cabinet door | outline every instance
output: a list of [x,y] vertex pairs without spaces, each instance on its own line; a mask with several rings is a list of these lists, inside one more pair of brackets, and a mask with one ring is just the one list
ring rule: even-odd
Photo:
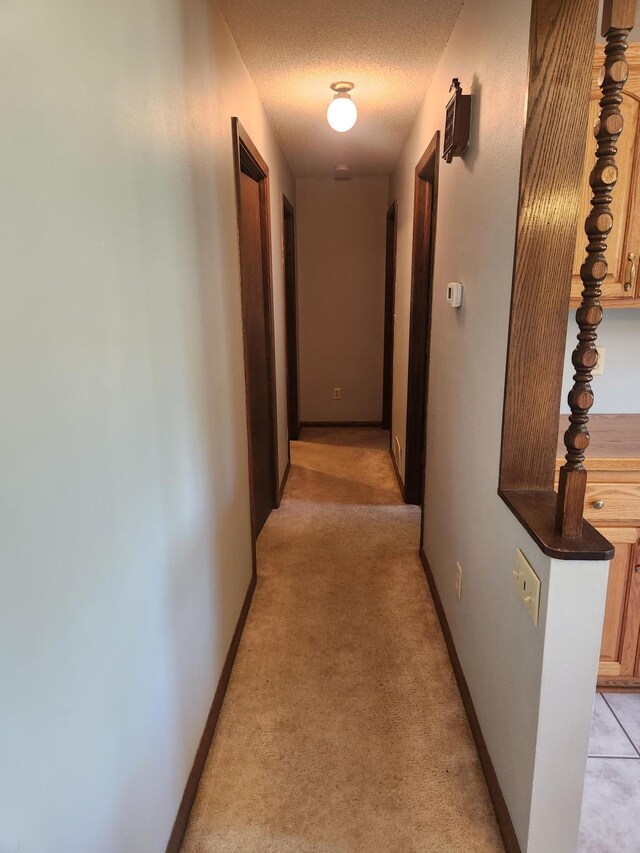
[[[618,166],[619,178],[614,190],[611,208],[614,222],[612,230],[608,238],[607,261],[609,271],[602,285],[602,302],[634,299],[637,294],[637,276],[632,273],[640,268],[640,225],[637,220],[640,212],[640,194],[635,186],[638,173],[638,137],[640,110],[640,103],[634,94],[623,92],[621,110],[624,121],[624,128],[619,140],[616,162]],[[584,222],[590,211],[591,189],[589,183],[589,177],[595,161],[596,141],[593,134],[593,128],[598,117],[600,90],[592,93],[590,104],[588,134],[582,183],[581,207],[574,258],[571,295],[573,304],[579,302],[582,286],[579,273],[586,254],[587,239],[584,230]]]
[[599,528],[603,535],[615,545],[616,553],[610,565],[601,647],[599,673],[600,677],[632,677],[636,668],[640,630],[640,573],[635,571],[639,557],[638,540],[640,532],[637,528]]

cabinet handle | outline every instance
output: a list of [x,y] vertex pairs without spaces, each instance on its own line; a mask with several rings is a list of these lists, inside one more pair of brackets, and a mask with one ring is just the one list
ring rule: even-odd
[[628,261],[630,262],[630,266],[628,276],[626,281],[624,285],[624,290],[627,292],[631,290],[634,284],[637,270],[636,261],[636,253],[631,251],[628,255]]
[[594,509],[599,510],[603,508],[605,503],[603,499],[597,499],[592,504]]

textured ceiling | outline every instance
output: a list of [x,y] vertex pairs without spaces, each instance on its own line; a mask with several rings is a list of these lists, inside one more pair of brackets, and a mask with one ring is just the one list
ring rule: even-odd
[[[323,0],[220,0],[220,5],[244,61],[253,78],[291,168],[296,175],[329,175],[340,162],[350,164],[354,174],[388,174],[392,169],[464,0]],[[329,85],[336,80],[354,81],[353,99],[358,109],[358,121],[353,129],[343,134],[332,131],[326,120],[326,109],[332,96]],[[443,109],[447,94],[443,91]]]

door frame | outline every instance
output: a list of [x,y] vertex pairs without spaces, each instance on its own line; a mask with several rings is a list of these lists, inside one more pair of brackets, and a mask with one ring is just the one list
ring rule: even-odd
[[[382,428],[390,430],[389,446],[392,448],[391,430],[392,424],[393,396],[393,372],[395,317],[395,303],[398,209],[398,201],[394,200],[388,209],[386,217],[385,291],[384,340],[383,371],[382,424]],[[393,230],[389,235],[390,226]]]
[[[298,336],[297,280],[295,233],[295,208],[283,192],[281,198],[282,242],[282,271],[284,290],[285,332],[287,407],[288,441],[298,440],[300,431],[299,402],[299,369]],[[290,221],[291,233],[287,232],[287,221]]]
[[[410,321],[407,397],[407,412],[404,478],[405,502],[423,506],[424,477],[426,449],[426,408],[427,404],[432,311],[434,257],[437,211],[439,147],[440,134],[437,130],[415,168]],[[426,190],[427,184],[431,184],[430,201]],[[429,216],[429,227],[424,227]]]
[[[240,174],[242,170],[259,184],[263,284],[264,288],[265,328],[267,343],[267,374],[270,387],[269,391],[273,476],[271,486],[273,508],[279,507],[279,472],[275,362],[275,342],[272,275],[269,168],[237,117],[232,117],[232,131],[236,196],[236,209],[238,225],[238,256],[240,259],[240,229],[241,203]],[[253,452],[249,413],[248,342],[245,333],[243,315],[243,344],[248,452],[248,472],[254,575],[256,571],[256,557],[255,546],[257,535],[255,527],[252,465],[253,461]],[[241,292],[243,287],[241,267],[240,263],[239,273]]]

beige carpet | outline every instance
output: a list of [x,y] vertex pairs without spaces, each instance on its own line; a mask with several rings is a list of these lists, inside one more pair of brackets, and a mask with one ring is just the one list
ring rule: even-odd
[[378,429],[304,429],[300,441],[292,444],[292,469],[281,508],[272,514],[258,542],[259,580],[182,850],[186,853],[203,851],[277,851],[283,853],[382,851],[442,853],[503,850],[484,780],[418,555],[420,510],[403,505],[387,452],[388,434]]

